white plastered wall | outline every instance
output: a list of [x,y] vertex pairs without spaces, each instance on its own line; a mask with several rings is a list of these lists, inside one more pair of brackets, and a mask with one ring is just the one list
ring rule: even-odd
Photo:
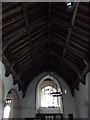
[[[39,81],[43,76],[49,74],[47,73],[43,73],[41,74],[34,79],[33,79],[28,88],[26,94],[26,96],[23,100],[22,109],[23,107],[22,112],[22,118],[27,117],[27,118],[30,117],[35,117],[36,113],[36,87]],[[66,119],[68,116],[68,114],[74,114],[72,115],[76,118],[77,117],[76,114],[75,101],[73,96],[72,98],[71,92],[66,82],[61,78],[56,75],[55,74],[55,78],[60,82],[62,89],[63,92],[66,88],[67,90],[67,95],[63,96],[64,111],[64,115]],[[52,75],[53,75],[53,73],[49,73]]]
[[85,79],[86,83],[84,86],[81,82],[79,86],[79,91],[75,90],[75,100],[77,112],[78,118],[88,118],[89,117],[88,114],[89,116],[88,111],[90,108],[90,102],[88,96],[89,96],[89,92],[88,89],[89,91],[88,86],[90,77],[90,73],[88,73],[86,77],[86,81]]
[[[17,85],[13,85],[13,79],[11,75],[9,77],[5,77],[5,70],[4,66],[0,60],[0,119],[1,119],[3,115],[4,105],[5,100],[7,97],[8,91],[12,90],[10,89],[16,89],[14,90],[18,91],[18,86]],[[17,118],[22,117],[20,115],[21,111],[20,106],[20,105],[16,107],[18,107],[19,111],[18,113],[16,112],[17,113],[13,112],[15,113],[9,116],[12,118],[16,118],[19,117]],[[22,95],[20,91],[18,94],[20,100],[20,102],[22,98],[21,95]],[[16,109],[18,109],[16,108],[15,107],[15,105],[13,109]],[[14,110],[16,111],[18,110]]]
[[[69,116],[67,115],[72,113],[75,118],[77,117],[80,118],[87,118],[88,116],[88,106],[90,111],[90,104],[88,100],[88,86],[90,75],[90,73],[89,73],[86,78],[86,85],[84,85],[80,83],[79,91],[75,90],[75,97],[76,98],[72,97],[71,92],[68,85],[67,84],[62,78],[57,76],[56,74],[55,77],[60,83],[62,88],[62,90],[63,92],[66,88],[67,90],[67,95],[65,96],[63,96],[64,112],[65,119],[66,118]],[[20,103],[19,108],[19,118],[35,117],[36,111],[36,86],[39,81],[43,76],[49,74],[47,73],[43,73],[41,74],[34,79],[32,81],[29,86],[27,90],[26,96],[23,100],[22,97],[22,96],[21,92],[17,93],[19,94],[19,99]],[[0,64],[0,120],[2,117],[2,112],[3,108],[2,104],[5,100],[8,92],[10,89],[16,89],[18,92],[18,87],[17,85],[13,86],[13,80],[11,74],[9,77],[5,77],[5,71],[4,66],[1,61]],[[53,75],[53,73],[49,73],[52,75]]]

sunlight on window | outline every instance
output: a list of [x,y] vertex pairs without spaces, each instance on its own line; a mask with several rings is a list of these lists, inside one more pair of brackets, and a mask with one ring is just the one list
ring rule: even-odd
[[9,105],[5,105],[7,106],[4,108],[4,118],[9,118],[10,111],[11,107]]
[[57,97],[53,97],[50,93],[52,92],[56,92],[57,90],[54,88],[50,86],[48,86],[44,88],[41,90],[41,106],[44,107],[59,107],[58,100],[58,98]]

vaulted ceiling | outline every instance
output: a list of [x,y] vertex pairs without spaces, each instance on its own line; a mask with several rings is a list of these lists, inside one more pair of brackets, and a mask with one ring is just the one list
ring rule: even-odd
[[90,58],[89,48],[90,40],[90,36],[89,32],[90,28],[90,23],[89,25],[90,18],[89,3],[76,3],[74,8],[72,12],[68,12],[66,8],[66,3],[42,3],[38,2],[34,3],[35,2],[25,3],[14,2],[12,3],[3,3],[2,6],[2,35],[3,39],[2,43],[3,55],[3,62],[5,66],[6,70],[5,76],[8,77],[11,73],[13,77],[13,84],[18,84],[19,90],[22,90],[23,94],[23,98],[24,97],[28,86],[33,79],[35,77],[41,73],[45,71],[49,72],[50,71],[54,72],[63,78],[69,85],[71,89],[72,93],[73,93],[75,88],[79,90],[79,83],[81,82],[85,84],[85,78],[87,71],[88,73],[88,69]]

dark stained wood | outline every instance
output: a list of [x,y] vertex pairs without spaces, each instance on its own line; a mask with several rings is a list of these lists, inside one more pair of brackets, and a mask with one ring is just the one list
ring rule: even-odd
[[3,60],[5,67],[6,71],[5,76],[8,77],[11,73],[14,81],[13,84],[18,84],[18,89],[23,91],[23,95],[21,96],[25,97],[26,92],[29,85],[32,80],[38,75],[43,72],[48,72],[48,73],[52,72],[57,75],[62,77],[68,84],[71,90],[73,96],[74,94],[74,89],[80,90],[79,89],[79,84],[81,81],[84,85],[85,83],[85,79],[86,75],[90,69],[90,56],[89,49],[90,40],[89,42],[90,37],[89,33],[90,27],[89,22],[90,18],[89,11],[89,5],[85,3],[76,3],[75,9],[71,12],[68,12],[66,8],[66,3],[47,3],[32,2],[28,3],[2,3],[3,7],[2,12],[3,10],[2,19],[2,38],[3,38],[2,42],[2,46]]
[[74,24],[77,13],[79,5],[79,2],[77,2],[75,6],[75,7],[72,18],[71,25],[69,28],[69,30],[66,40],[65,46],[63,52],[62,58],[60,64],[61,66],[63,63],[63,62],[66,50],[68,46],[69,41],[71,36],[72,30],[72,28]]
[[25,23],[27,30],[29,40],[30,44],[30,49],[31,47],[31,37],[30,30],[31,32],[29,25],[30,24],[29,21],[27,13],[27,9],[25,5],[25,3],[21,3],[22,5],[22,7],[24,15]]

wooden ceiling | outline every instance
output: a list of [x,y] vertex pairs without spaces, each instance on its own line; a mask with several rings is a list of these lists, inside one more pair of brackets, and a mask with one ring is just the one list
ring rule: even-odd
[[90,23],[89,25],[90,18],[89,3],[76,3],[73,11],[72,12],[68,12],[66,8],[66,3],[43,3],[37,2],[23,3],[19,2],[7,3],[3,2],[2,7],[2,35],[3,39],[2,43],[3,57],[3,62],[5,66],[6,70],[5,76],[9,76],[11,73],[13,77],[13,84],[18,84],[19,90],[22,90],[23,96],[24,97],[28,86],[33,79],[35,77],[41,73],[45,71],[50,72],[50,71],[54,72],[60,76],[62,76],[64,80],[68,83],[73,94],[74,92],[74,88],[79,89],[79,83],[81,82],[85,84],[85,78],[87,71],[88,73],[88,68],[90,60],[89,46],[90,42],[90,36],[89,32],[90,28]]

